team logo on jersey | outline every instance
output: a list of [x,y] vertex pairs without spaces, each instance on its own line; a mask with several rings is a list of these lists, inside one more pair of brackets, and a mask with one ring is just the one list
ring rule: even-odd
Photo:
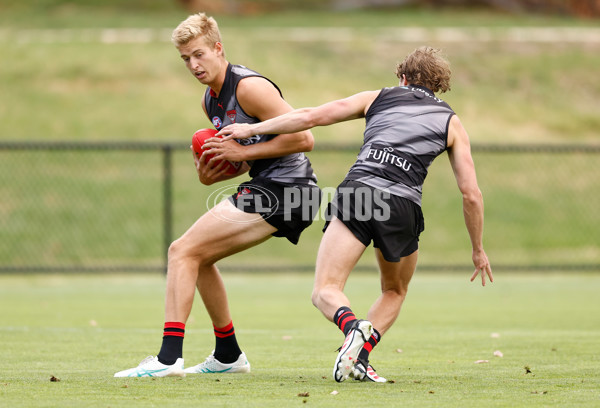
[[216,129],[220,129],[222,125],[222,120],[217,116],[216,116],[212,118],[212,122]]
[[239,191],[236,197],[236,199],[240,197],[242,195],[248,194],[252,191],[246,187],[245,187],[240,191]]
[[228,117],[232,124],[236,122],[236,110],[230,110],[226,112],[227,117]]

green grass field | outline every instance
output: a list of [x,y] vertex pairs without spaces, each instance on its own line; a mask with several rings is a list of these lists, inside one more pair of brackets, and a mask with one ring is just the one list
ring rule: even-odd
[[[209,406],[278,407],[301,406],[338,407],[354,406],[461,407],[591,407],[600,405],[600,378],[598,344],[600,325],[599,275],[571,272],[552,274],[496,274],[496,282],[486,287],[468,281],[469,271],[459,274],[416,273],[400,318],[373,352],[371,361],[380,374],[394,382],[381,385],[348,381],[338,385],[331,377],[332,364],[343,337],[334,325],[326,321],[310,303],[311,274],[254,275],[225,274],[238,338],[252,365],[251,375],[214,375],[156,379],[113,379],[114,372],[136,365],[145,355],[158,353],[162,333],[164,278],[158,275],[50,276],[0,276],[0,342],[3,351],[0,375],[0,405],[8,407],[44,407]],[[210,323],[198,297],[186,330],[184,356],[188,365],[202,361],[215,346]],[[355,311],[362,316],[378,292],[377,274],[352,274],[347,287]],[[498,349],[504,357],[493,356]],[[477,359],[490,361],[476,365]]]

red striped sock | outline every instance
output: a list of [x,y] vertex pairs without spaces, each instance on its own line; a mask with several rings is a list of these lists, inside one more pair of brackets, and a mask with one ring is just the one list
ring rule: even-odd
[[350,330],[353,322],[357,320],[355,315],[350,308],[346,306],[341,306],[335,313],[333,318],[333,322],[337,325],[344,334],[346,336]]
[[376,330],[374,328],[374,331],[368,342],[365,343],[359,354],[358,358],[366,362],[368,362],[370,353],[373,349],[378,343],[380,341],[381,337],[380,333]]
[[177,359],[182,357],[182,350],[185,331],[185,323],[179,322],[166,322],[164,326],[162,347],[157,357],[160,362],[167,365],[171,365],[175,363]]
[[175,322],[166,322],[164,326],[164,329],[163,336],[169,336],[184,337],[185,329],[185,323]]
[[229,364],[235,362],[242,352],[237,342],[233,325],[231,321],[229,324],[223,327],[219,328],[213,325],[215,337],[215,346],[214,357],[222,363]]
[[221,328],[217,328],[217,327],[213,325],[214,331],[215,336],[218,338],[225,338],[231,336],[235,336],[235,330],[231,321],[229,324]]

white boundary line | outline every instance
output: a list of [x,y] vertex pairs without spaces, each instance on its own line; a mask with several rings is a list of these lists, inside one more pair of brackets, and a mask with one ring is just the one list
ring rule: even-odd
[[[365,38],[383,41],[406,42],[435,42],[456,43],[473,42],[477,43],[500,42],[523,43],[600,43],[600,28],[588,27],[476,27],[469,28],[457,27],[444,27],[430,28],[408,27],[357,28],[345,27],[288,27],[280,28],[265,27],[249,29],[227,28],[223,32],[228,38],[243,37],[255,41],[282,42],[354,42]],[[104,44],[170,42],[172,28],[98,28],[96,29],[0,29],[0,42],[21,44],[42,43],[52,44],[63,43],[100,43]]]

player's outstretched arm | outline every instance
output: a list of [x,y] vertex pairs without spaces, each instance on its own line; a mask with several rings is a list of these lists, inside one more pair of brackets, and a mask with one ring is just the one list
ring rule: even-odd
[[483,287],[486,283],[486,276],[493,283],[493,277],[490,263],[483,247],[483,235],[484,213],[483,197],[478,186],[474,164],[472,158],[468,136],[458,117],[454,115],[450,122],[448,136],[448,152],[451,164],[457,181],[458,187],[463,196],[463,211],[465,222],[470,238],[472,246],[472,258],[475,269],[471,277],[471,282],[480,274]]
[[300,108],[255,124],[233,124],[226,127],[219,132],[216,136],[223,136],[223,140],[248,138],[254,135],[261,134],[282,134],[298,132],[318,126],[325,126],[344,121],[360,118],[364,116],[369,107],[380,91],[368,91],[359,93],[347,98],[330,102],[317,107]]

